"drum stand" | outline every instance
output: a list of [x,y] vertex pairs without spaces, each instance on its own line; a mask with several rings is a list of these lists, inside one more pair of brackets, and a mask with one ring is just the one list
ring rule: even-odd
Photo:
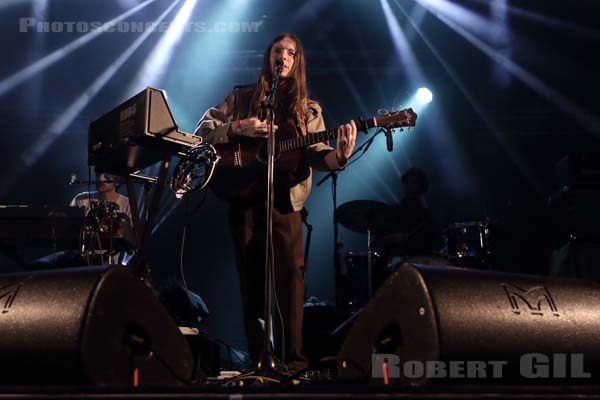
[[[137,174],[128,174],[126,182],[127,186],[132,217],[133,226],[136,239],[137,251],[133,259],[133,273],[148,286],[152,288],[152,282],[149,264],[149,246],[152,236],[152,231],[164,189],[171,156],[166,154],[165,157],[161,163],[159,173],[157,177],[148,177]],[[137,201],[137,197],[134,186],[135,181],[145,183],[144,199],[145,213],[141,220]],[[155,189],[152,195],[151,204],[148,205],[150,185],[155,185]]]
[[373,283],[372,275],[373,269],[373,238],[372,229],[370,226],[367,230],[367,258],[368,290],[368,298],[370,299],[373,293],[372,291]]
[[[342,170],[335,170],[330,172],[326,175],[318,182],[316,183],[316,187],[318,187],[331,177],[332,183],[332,192],[334,216],[333,220],[334,230],[334,269],[336,282],[338,281],[340,274],[340,250],[343,246],[343,244],[339,242],[339,223],[335,215],[337,208],[337,180],[339,172],[344,171]],[[377,135],[384,130],[378,129],[369,139],[355,149],[348,159],[346,166],[348,166],[353,158],[360,152],[362,152],[361,156],[368,150]],[[369,249],[368,258],[369,262],[369,297],[371,294],[371,278],[370,274],[371,266],[371,244],[370,233],[368,233]],[[336,294],[336,299],[338,298]]]

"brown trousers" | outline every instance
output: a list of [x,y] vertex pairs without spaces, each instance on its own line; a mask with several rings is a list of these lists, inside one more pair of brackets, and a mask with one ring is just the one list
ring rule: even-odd
[[[307,360],[302,354],[302,318],[305,286],[302,277],[302,270],[304,266],[301,212],[281,213],[274,209],[273,216],[274,278],[275,291],[281,312],[284,326],[284,340],[277,335],[282,329],[277,329],[279,317],[276,311],[271,313],[278,350],[284,345],[284,363],[307,366]],[[253,361],[256,361],[263,346],[263,330],[259,321],[264,319],[264,283],[265,227],[266,223],[264,206],[262,202],[258,204],[231,204],[229,210],[229,222],[235,246],[237,268],[239,276],[246,334],[249,353]],[[276,351],[277,357],[282,353]]]

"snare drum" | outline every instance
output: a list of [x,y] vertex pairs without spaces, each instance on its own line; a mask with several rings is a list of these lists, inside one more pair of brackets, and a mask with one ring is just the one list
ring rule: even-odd
[[453,224],[444,230],[444,241],[446,245],[446,255],[450,261],[460,266],[485,266],[489,260],[492,253],[490,239],[490,228],[486,223],[479,221],[471,221],[467,222],[462,222]]

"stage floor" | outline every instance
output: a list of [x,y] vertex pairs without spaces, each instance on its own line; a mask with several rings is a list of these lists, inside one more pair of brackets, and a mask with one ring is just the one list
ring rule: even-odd
[[295,386],[291,385],[269,385],[241,388],[225,388],[216,384],[181,387],[122,388],[79,387],[73,386],[49,387],[0,387],[0,399],[162,399],[230,399],[234,400],[251,399],[422,399],[543,399],[600,399],[600,386],[502,386],[498,385],[458,386],[443,386],[415,389],[406,389],[395,387],[361,385],[309,384]]

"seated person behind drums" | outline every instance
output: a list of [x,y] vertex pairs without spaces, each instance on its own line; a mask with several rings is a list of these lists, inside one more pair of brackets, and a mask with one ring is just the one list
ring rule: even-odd
[[[125,263],[127,256],[127,252],[117,250],[117,243],[115,239],[112,253],[107,247],[103,249],[98,248],[101,238],[95,229],[89,230],[85,227],[96,227],[106,223],[106,216],[115,215],[121,217],[126,216],[127,220],[126,224],[113,224],[112,233],[118,229],[128,243],[134,243],[134,237],[132,227],[132,215],[128,198],[118,193],[119,177],[110,174],[96,172],[96,183],[97,191],[91,192],[83,192],[76,195],[69,204],[72,207],[84,208],[86,215],[80,236],[80,249],[69,249],[54,253],[39,259],[30,264],[30,269],[69,268],[90,265],[97,265],[109,263]],[[106,233],[103,237],[112,234]]]
[[[109,215],[117,215],[121,216],[126,215],[128,226],[119,228],[124,236],[130,243],[134,243],[134,238],[132,226],[132,215],[129,200],[129,198],[117,192],[122,178],[116,175],[96,171],[96,185],[97,191],[78,193],[71,201],[70,206],[75,207],[84,208],[87,216],[105,219]],[[107,257],[107,251],[94,249],[90,248],[93,254],[91,258],[85,256],[87,264],[121,263],[125,263],[128,258],[125,252],[113,252],[111,257]],[[93,243],[89,244],[94,247]]]
[[440,230],[424,200],[423,195],[428,189],[428,179],[424,171],[418,168],[410,168],[401,178],[405,194],[401,203],[390,206],[389,225],[378,232],[375,244],[383,247],[386,256],[395,256],[410,257],[430,254],[440,250],[441,240]]
[[96,185],[97,191],[91,192],[83,192],[76,195],[71,201],[69,205],[72,207],[76,207],[85,208],[86,212],[90,210],[90,200],[93,202],[112,202],[117,204],[119,212],[128,215],[131,225],[131,217],[132,217],[129,200],[127,197],[117,192],[119,185],[120,178],[118,176],[106,173],[102,173],[96,172]]

